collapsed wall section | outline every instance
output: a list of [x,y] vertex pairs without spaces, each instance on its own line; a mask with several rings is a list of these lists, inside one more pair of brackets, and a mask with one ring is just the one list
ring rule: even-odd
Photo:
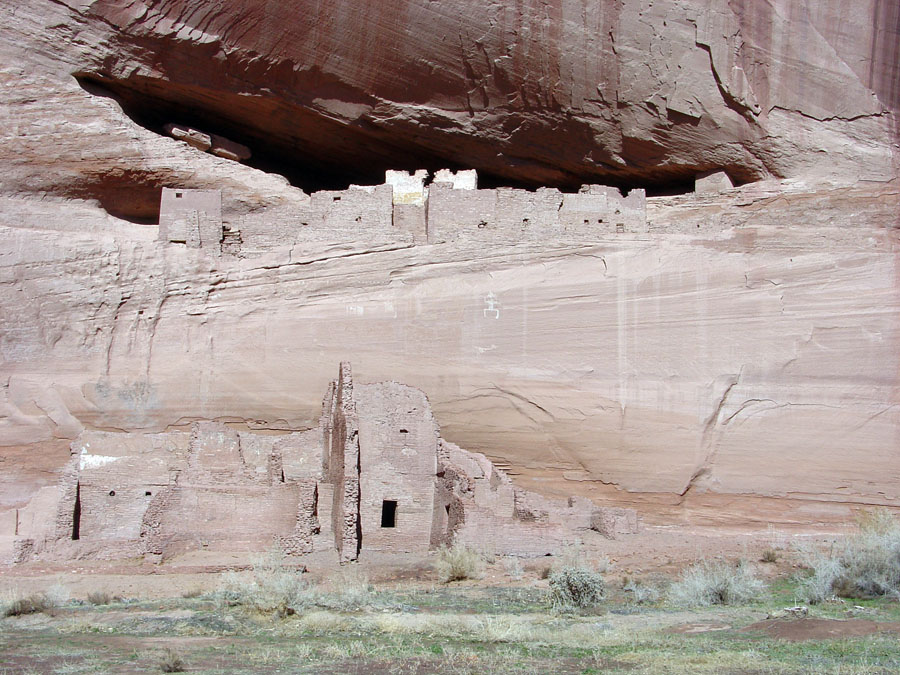
[[326,448],[328,459],[325,467],[324,480],[333,486],[332,511],[332,530],[334,534],[334,545],[342,562],[358,559],[361,544],[360,537],[359,506],[360,502],[360,464],[359,423],[356,409],[350,363],[341,363],[339,378],[331,386],[332,397],[327,406],[330,412],[330,419],[327,423]]

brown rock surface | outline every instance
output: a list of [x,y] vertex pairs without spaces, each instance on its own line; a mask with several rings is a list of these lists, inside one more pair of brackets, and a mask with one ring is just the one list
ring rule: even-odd
[[[69,122],[56,132],[85,134],[77,159],[89,148],[107,160],[101,174],[71,165],[65,143],[16,150],[23,162],[13,179],[20,188],[115,200],[115,188],[153,184],[178,176],[175,167],[153,167],[152,152],[142,149],[138,165],[123,140],[95,121],[89,129],[78,123],[83,97],[70,77],[74,72],[91,92],[116,92],[134,116],[159,131],[168,123],[185,123],[247,145],[261,163],[309,183],[377,182],[385,169],[461,165],[508,181],[573,187],[601,179],[655,185],[691,180],[696,173],[725,168],[736,181],[814,173],[881,178],[890,172],[893,115],[900,101],[897,45],[900,40],[900,12],[894,3],[877,0],[849,3],[840,0],[763,3],[714,0],[645,1],[478,3],[462,0],[392,0],[388,2],[211,0],[202,1],[28,0],[0,10],[7,78],[14,80],[19,141],[29,137],[29,116]],[[111,171],[111,154],[120,155],[128,166]],[[53,171],[46,176],[47,150],[57,155]]]

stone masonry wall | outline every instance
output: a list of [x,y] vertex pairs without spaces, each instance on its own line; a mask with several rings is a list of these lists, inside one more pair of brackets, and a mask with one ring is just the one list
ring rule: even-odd
[[647,232],[644,190],[637,189],[624,196],[616,188],[587,184],[575,195],[547,187],[532,191],[508,188],[478,190],[476,172],[438,170],[431,184],[426,184],[427,172],[387,171],[385,184],[374,186],[354,186],[342,191],[319,191],[310,195],[307,203],[271,219],[255,214],[223,223],[219,191],[164,189],[161,200],[160,239],[233,255],[250,255],[274,249],[348,241],[409,244],[434,243],[450,241],[516,242],[543,241],[590,241],[621,234],[639,234]]
[[[437,469],[437,427],[425,396],[418,390],[392,382],[369,385],[357,385],[354,394],[359,415],[361,460],[360,465],[360,517],[363,549],[402,552],[425,552],[430,546],[435,504],[434,480]],[[383,514],[389,517],[388,523],[383,521]]]
[[395,382],[354,385],[349,363],[341,363],[339,376],[329,387],[318,429],[278,435],[239,431],[218,422],[195,422],[188,433],[135,434],[85,431],[71,445],[71,460],[61,479],[54,526],[45,538],[18,537],[12,555],[15,562],[34,556],[52,559],[146,555],[156,560],[188,550],[266,550],[276,541],[287,554],[300,555],[316,551],[334,551],[342,564],[370,551],[424,553],[431,548],[457,541],[486,552],[533,556],[558,552],[563,545],[595,532],[610,538],[637,530],[637,514],[631,509],[598,509],[587,499],[552,500],[517,487],[483,455],[467,452],[441,438],[425,393]]
[[181,243],[194,248],[209,248],[218,252],[222,240],[223,228],[221,190],[172,189],[163,188],[161,194],[159,232],[159,239],[166,242]]

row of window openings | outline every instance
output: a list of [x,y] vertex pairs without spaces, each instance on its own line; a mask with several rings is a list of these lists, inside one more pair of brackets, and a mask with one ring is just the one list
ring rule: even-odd
[[[616,223],[616,233],[625,233],[625,225],[622,223]],[[485,229],[488,225],[488,221],[482,220],[477,225],[478,229]],[[531,219],[525,218],[522,222],[522,226],[525,227],[529,225]],[[585,225],[589,225],[590,221],[585,218],[584,223]],[[597,224],[603,224],[603,219],[598,219]]]

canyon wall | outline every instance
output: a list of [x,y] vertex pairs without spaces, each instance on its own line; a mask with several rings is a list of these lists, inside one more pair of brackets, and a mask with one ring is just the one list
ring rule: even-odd
[[[898,503],[898,310],[896,132],[898,11],[895,3],[706,1],[501,3],[431,2],[146,2],[26,0],[0,7],[0,436],[0,518],[20,523],[53,502],[71,443],[83,430],[159,432],[206,419],[275,432],[312,428],[335,363],[351,359],[360,382],[396,379],[427,392],[446,439],[494,458],[519,483],[552,495],[579,493],[599,501],[634,503],[665,518],[719,518],[809,522],[848,516],[850,505]],[[432,168],[478,168],[487,186],[544,186],[574,192],[583,182],[649,189],[641,231],[586,230],[576,238],[453,236],[453,222],[444,222],[441,240],[415,240],[410,224],[379,220],[368,228],[340,216],[322,224],[323,237],[297,237],[301,216],[352,182],[379,184],[386,168]],[[171,243],[158,232],[161,188],[221,190],[226,242],[211,249]],[[188,125],[246,146],[253,155],[242,164],[165,135],[168,124]],[[711,195],[689,193],[695,175],[724,169],[740,187]],[[778,498],[765,508],[744,500]],[[387,205],[385,187],[371,195]]]

